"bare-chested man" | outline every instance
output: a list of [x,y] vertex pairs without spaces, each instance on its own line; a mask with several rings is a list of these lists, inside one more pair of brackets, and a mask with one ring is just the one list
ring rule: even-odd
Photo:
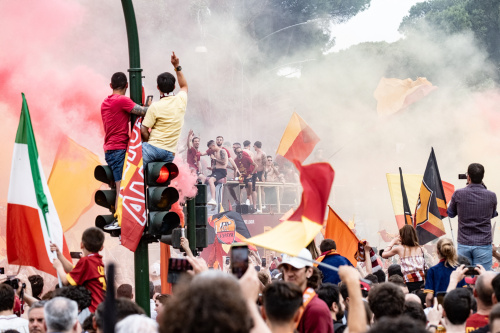
[[214,140],[210,140],[207,144],[207,146],[211,151],[210,157],[212,161],[212,173],[207,178],[210,187],[211,195],[211,200],[206,204],[216,206],[217,204],[215,200],[215,182],[227,177],[227,171],[228,157],[226,151],[218,146],[216,144]]
[[251,150],[251,142],[249,140],[245,140],[243,143],[243,151],[247,153],[252,159],[253,161],[254,159],[254,154]]
[[[254,162],[256,165],[256,171],[252,177],[252,186],[253,194],[252,192],[253,204],[254,208],[258,214],[262,211],[256,209],[257,198],[257,194],[256,181],[265,182],[264,175],[267,160],[266,153],[262,149],[262,144],[259,140],[254,143],[255,156],[254,154]],[[262,202],[264,203],[261,208],[265,208],[265,195],[262,190]]]

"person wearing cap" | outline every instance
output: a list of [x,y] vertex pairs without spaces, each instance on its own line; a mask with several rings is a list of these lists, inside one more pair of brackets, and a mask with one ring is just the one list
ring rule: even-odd
[[297,331],[301,333],[311,332],[333,333],[333,324],[329,309],[325,302],[320,299],[313,288],[308,287],[308,280],[313,275],[312,256],[306,248],[302,249],[297,257],[293,257],[285,254],[282,261],[279,266],[283,273],[283,278],[285,282],[289,282],[299,286],[303,294],[303,302],[298,323]]

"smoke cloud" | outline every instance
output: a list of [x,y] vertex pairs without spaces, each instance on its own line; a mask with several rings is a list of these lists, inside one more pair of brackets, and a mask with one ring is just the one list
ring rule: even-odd
[[[209,8],[204,1],[159,0],[138,0],[134,2],[138,25],[145,90],[157,100],[156,75],[171,70],[170,55],[174,50],[179,58],[189,86],[189,99],[181,145],[190,128],[201,138],[201,148],[209,140],[220,134],[229,142],[262,141],[264,152],[273,155],[293,110],[302,116],[321,138],[319,145],[336,172],[330,204],[345,221],[354,218],[358,235],[376,246],[384,244],[376,232],[383,229],[393,233],[397,230],[385,177],[385,173],[396,173],[400,166],[405,173],[423,173],[432,147],[435,151],[443,180],[460,187],[466,185],[456,178],[473,162],[483,163],[486,170],[485,182],[492,191],[500,190],[500,178],[495,171],[500,161],[499,155],[494,153],[499,145],[500,116],[497,107],[500,94],[493,82],[496,74],[485,53],[469,34],[441,35],[430,29],[394,43],[364,43],[336,53],[323,54],[312,50],[292,54],[275,61],[267,58],[260,43],[248,34],[233,11]],[[65,134],[102,157],[103,132],[100,115],[100,103],[111,91],[108,85],[112,73],[128,70],[128,51],[123,13],[119,3],[95,0],[83,1],[48,0],[42,3],[20,0],[0,2],[0,30],[9,32],[0,35],[0,110],[3,116],[0,125],[4,141],[0,151],[4,157],[0,163],[0,204],[6,203],[13,143],[21,106],[20,92],[26,93],[45,174],[49,174],[59,139]],[[425,77],[439,88],[423,100],[390,117],[378,118],[373,92],[383,76],[403,79]],[[83,226],[92,226],[94,209],[78,222]],[[273,45],[273,38],[280,38],[279,32],[266,40],[266,48]],[[108,239],[106,246],[117,242]]]

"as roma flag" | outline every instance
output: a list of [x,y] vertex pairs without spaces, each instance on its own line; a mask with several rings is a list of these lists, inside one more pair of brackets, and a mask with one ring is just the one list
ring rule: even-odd
[[407,224],[413,226],[413,220],[408,200],[405,189],[403,176],[401,167],[400,169],[399,167],[400,177],[401,189],[403,204],[404,216],[405,224]]
[[294,112],[283,134],[278,148],[277,153],[292,162],[297,159],[302,164],[306,158],[310,155],[316,145],[320,140],[316,133],[309,126],[298,114]]
[[444,189],[443,188],[437,163],[433,148],[432,147],[431,152],[424,175],[417,204],[415,216],[415,224],[420,244],[424,244],[445,234],[445,229],[441,218],[447,217],[447,208]]

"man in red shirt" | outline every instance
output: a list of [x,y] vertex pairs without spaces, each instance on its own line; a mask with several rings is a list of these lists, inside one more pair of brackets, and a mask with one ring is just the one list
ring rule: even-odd
[[58,259],[54,260],[53,265],[59,276],[63,285],[81,285],[91,292],[91,304],[89,307],[90,312],[94,313],[97,307],[104,299],[106,288],[106,283],[103,264],[102,257],[99,253],[103,248],[104,238],[104,233],[98,228],[92,227],[85,230],[82,236],[81,247],[83,254],[74,268],[72,263],[64,257],[58,248],[55,244],[51,244],[50,251],[56,251]]
[[486,326],[489,322],[489,317],[491,310],[493,306],[492,296],[494,292],[492,284],[492,281],[495,277],[497,273],[490,271],[482,271],[478,277],[476,281],[475,288],[473,292],[475,298],[477,302],[477,312],[471,315],[467,318],[466,325],[466,332],[471,332],[479,328]]
[[[116,188],[116,198],[114,210],[117,204],[126,151],[129,140],[129,127],[130,113],[140,116],[144,116],[148,108],[138,105],[125,95],[128,87],[128,83],[126,75],[122,72],[118,72],[113,74],[110,85],[113,91],[103,102],[101,106],[101,115],[105,134],[104,147],[106,163],[112,170]],[[117,229],[118,225],[115,223],[105,229]]]
[[299,286],[303,294],[303,303],[299,321],[297,331],[301,333],[311,333],[316,332],[329,333],[333,333],[333,323],[329,309],[325,302],[318,297],[314,289],[308,287],[308,280],[313,275],[312,256],[308,249],[303,248],[297,257],[292,257],[288,255],[284,255],[283,260],[279,266],[282,269],[284,281],[292,283]]
[[187,162],[191,170],[192,170],[198,175],[198,179],[204,184],[206,177],[201,171],[200,159],[202,154],[199,150],[200,138],[195,136],[193,130],[190,130],[188,135],[187,144],[188,149],[187,152]]
[[[252,192],[252,176],[256,168],[256,164],[253,161],[250,156],[243,151],[239,143],[234,143],[232,147],[237,146],[234,150],[236,157],[234,160],[236,166],[240,174],[240,179],[245,185],[246,190],[247,194],[247,200],[251,198]],[[236,201],[239,202],[236,198],[233,187],[228,187],[231,194]]]

